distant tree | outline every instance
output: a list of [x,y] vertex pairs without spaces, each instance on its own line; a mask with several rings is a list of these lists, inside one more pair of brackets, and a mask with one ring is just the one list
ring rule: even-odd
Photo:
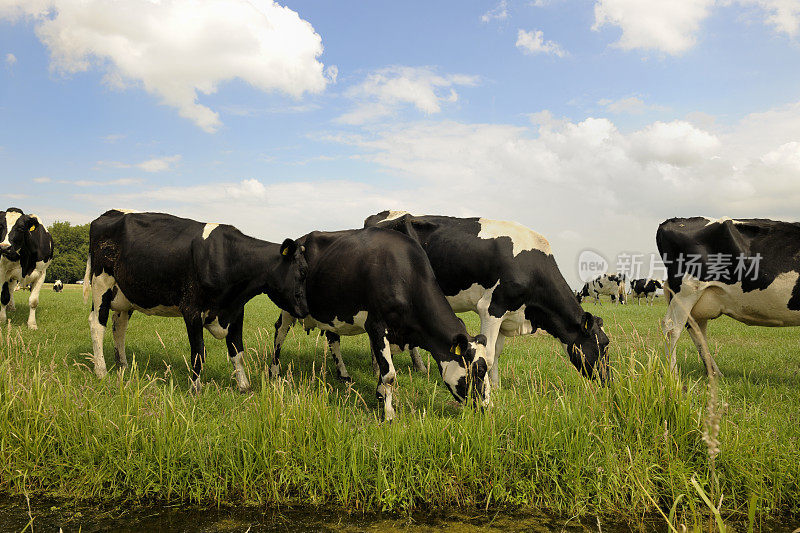
[[75,283],[78,279],[83,279],[89,250],[89,224],[71,226],[70,222],[62,222],[56,221],[48,229],[53,239],[54,257],[47,271],[46,282],[52,282],[59,278],[65,283]]

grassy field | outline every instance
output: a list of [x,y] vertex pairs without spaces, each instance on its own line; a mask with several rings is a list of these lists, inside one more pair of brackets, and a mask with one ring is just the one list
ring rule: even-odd
[[[502,388],[493,395],[495,408],[482,413],[455,404],[433,365],[428,375],[413,371],[408,354],[396,356],[400,387],[394,395],[398,418],[391,424],[379,423],[367,337],[343,338],[343,353],[354,382],[351,387],[336,380],[332,361],[323,356],[323,339],[294,328],[282,351],[283,379],[271,382],[268,374],[276,309],[266,297],[255,298],[246,308],[245,339],[252,394],[237,394],[223,343],[206,334],[208,352],[200,396],[189,395],[188,342],[182,320],[134,314],[127,334],[128,358],[134,365],[123,374],[113,370],[113,342],[108,331],[105,357],[112,372],[101,382],[95,378],[89,360],[88,310],[76,285],[57,295],[48,286],[42,290],[37,332],[25,328],[27,292],[16,292],[17,310],[10,314],[11,328],[4,326],[0,346],[0,491],[126,502],[151,499],[208,504],[315,504],[356,511],[406,511],[424,509],[501,510],[545,510],[570,516],[594,514],[635,521],[661,514],[673,524],[703,522],[712,504],[728,521],[800,514],[800,331],[790,328],[749,328],[724,317],[709,324],[710,345],[725,376],[720,383],[720,398],[725,407],[720,426],[718,454],[713,475],[703,434],[707,397],[705,371],[687,334],[682,335],[678,354],[680,381],[665,377],[659,321],[664,312],[663,299],[653,307],[584,304],[585,309],[604,317],[616,381],[605,389],[583,379],[566,360],[560,344],[548,335],[509,339],[500,361]],[[465,314],[468,330],[478,330],[476,315]]]

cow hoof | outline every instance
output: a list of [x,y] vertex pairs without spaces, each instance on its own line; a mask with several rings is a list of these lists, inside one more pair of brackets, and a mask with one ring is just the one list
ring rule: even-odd
[[352,383],[353,381],[353,379],[349,376],[350,375],[346,376],[339,375],[337,376],[340,381],[347,383]]
[[251,392],[251,388],[249,385],[246,387],[237,387],[238,392],[244,395],[248,394]]
[[36,323],[30,324],[32,323],[28,323],[28,328],[31,330],[38,330],[38,327]]
[[191,383],[190,390],[192,394],[198,395],[200,394],[202,386],[198,378],[197,380],[193,380]]
[[105,368],[101,369],[96,368],[95,371],[97,378],[102,380],[107,375],[107,371]]

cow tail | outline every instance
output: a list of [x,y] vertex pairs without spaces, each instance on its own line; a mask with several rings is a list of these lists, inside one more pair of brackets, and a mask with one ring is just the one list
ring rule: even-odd
[[84,278],[83,289],[83,297],[84,303],[88,303],[88,298],[91,288],[91,255],[87,260],[86,269]]

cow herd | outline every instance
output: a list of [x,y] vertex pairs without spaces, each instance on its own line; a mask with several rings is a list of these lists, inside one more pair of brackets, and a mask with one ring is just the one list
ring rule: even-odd
[[[125,332],[133,312],[183,318],[189,339],[192,389],[198,392],[205,353],[203,329],[225,341],[237,386],[243,393],[251,387],[242,361],[244,304],[263,292],[281,309],[275,325],[273,358],[269,373],[274,378],[280,374],[281,345],[294,322],[322,330],[332,351],[339,379],[350,380],[340,347],[341,337],[367,333],[377,380],[376,394],[385,420],[394,418],[392,399],[396,376],[392,355],[409,349],[417,370],[425,370],[418,348],[429,351],[449,392],[461,403],[471,397],[475,405],[491,406],[491,388],[499,386],[499,360],[506,338],[542,330],[561,341],[572,364],[585,376],[607,382],[611,377],[603,319],[581,309],[580,300],[608,295],[623,304],[629,287],[635,298],[651,303],[658,289],[663,289],[669,303],[663,323],[671,366],[674,370],[676,341],[685,326],[703,356],[707,321],[725,314],[747,324],[773,326],[800,325],[800,256],[795,249],[800,241],[800,224],[759,220],[670,219],[659,226],[656,241],[668,273],[667,280],[628,280],[621,274],[606,274],[585,284],[582,290],[574,294],[558,269],[547,238],[519,224],[488,219],[413,215],[407,212],[385,211],[366,218],[363,228],[331,232],[316,231],[278,244],[249,237],[230,225],[199,222],[166,214],[110,210],[91,222],[89,252],[83,285],[84,299],[92,298],[89,320],[95,374],[102,379],[107,373],[102,341],[111,316],[116,366],[126,367]],[[0,212],[0,320],[5,324],[16,284],[31,285],[28,326],[35,330],[38,299],[53,252],[52,238],[37,217],[12,208]],[[455,313],[473,311],[480,317],[480,334],[472,336]],[[693,255],[695,270],[688,270],[682,255]],[[720,371],[710,357],[709,373]],[[719,256],[728,260],[720,267]]]

